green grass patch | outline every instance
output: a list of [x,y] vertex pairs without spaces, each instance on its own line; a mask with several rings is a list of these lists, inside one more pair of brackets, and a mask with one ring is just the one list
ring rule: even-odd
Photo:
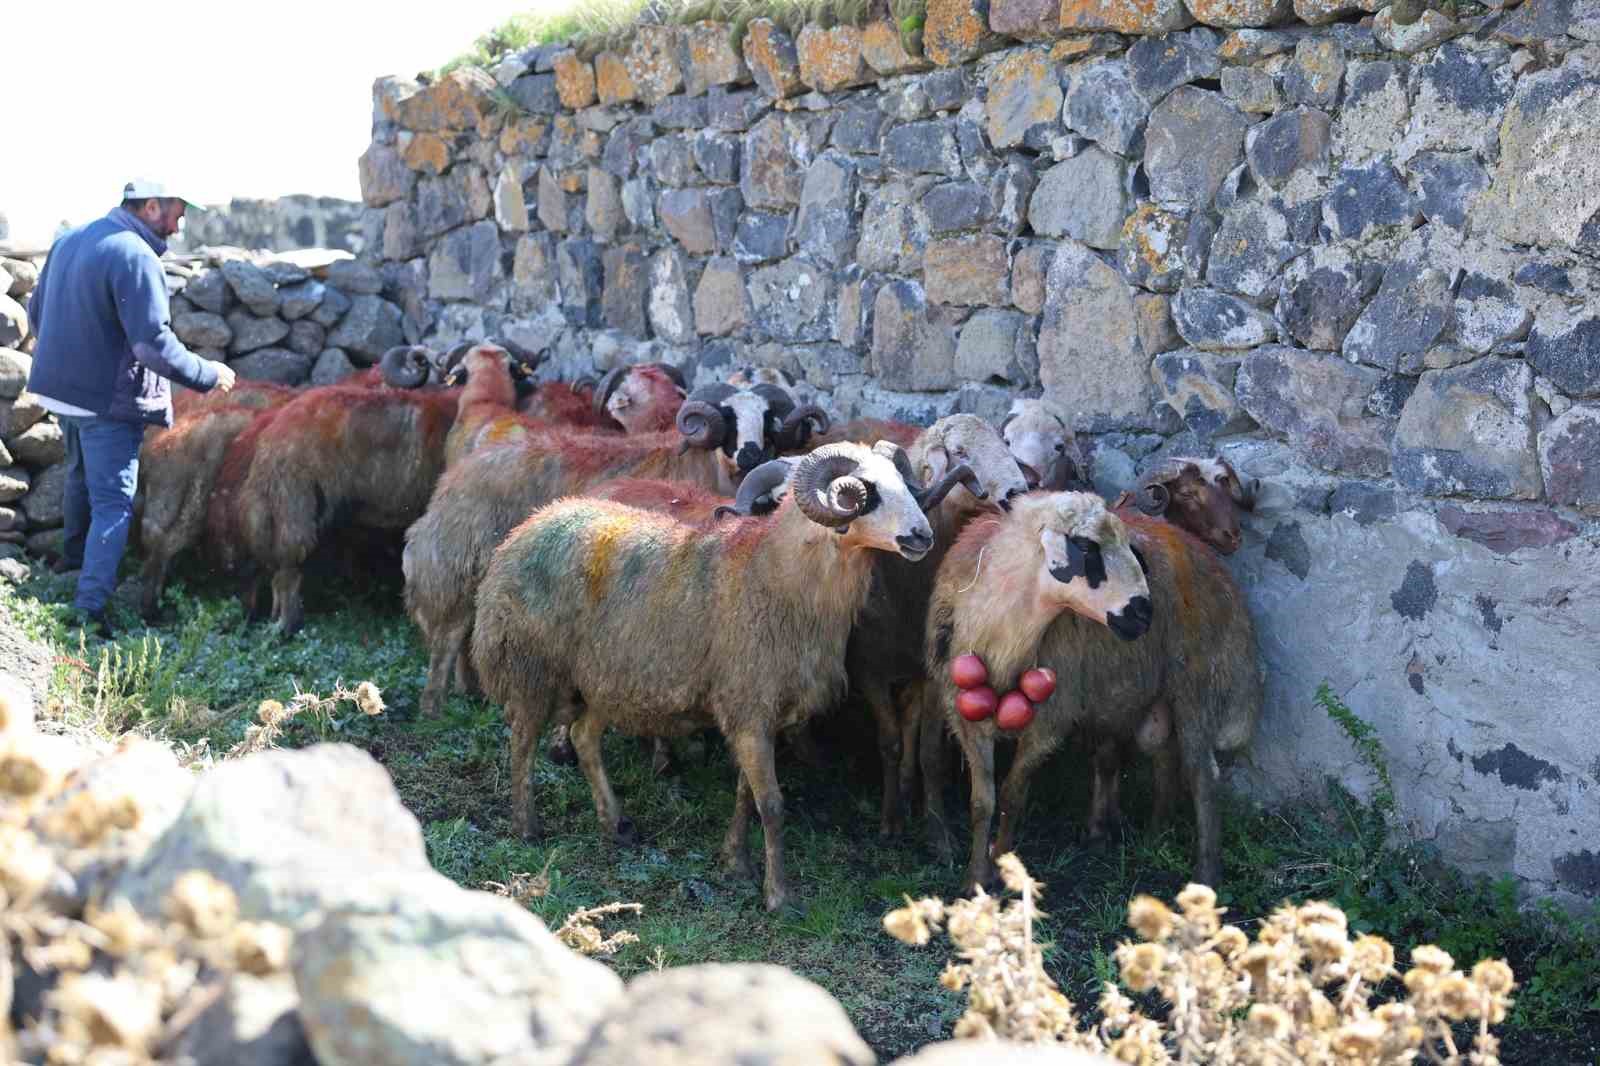
[[[640,937],[606,961],[625,977],[664,965],[765,960],[787,966],[830,990],[884,1061],[949,1034],[960,1000],[936,983],[946,958],[936,948],[910,949],[882,933],[881,916],[907,896],[955,894],[962,871],[935,863],[916,836],[885,842],[876,835],[879,777],[870,717],[848,707],[824,723],[825,766],[809,768],[781,755],[788,869],[803,911],[768,916],[757,883],[726,874],[717,861],[732,802],[734,771],[720,738],[679,742],[677,775],[655,777],[647,744],[615,734],[605,739],[606,760],[617,794],[645,837],[639,847],[616,847],[597,833],[589,791],[579,771],[538,760],[535,783],[546,832],[535,842],[510,834],[506,729],[497,707],[455,695],[437,720],[414,713],[427,658],[401,608],[395,581],[307,580],[307,627],[291,640],[245,622],[226,585],[189,570],[168,591],[163,622],[147,631],[122,607],[113,615],[126,631],[112,644],[84,638],[67,624],[70,581],[45,575],[18,589],[0,584],[0,608],[21,630],[49,642],[58,654],[50,711],[63,727],[111,735],[133,728],[219,754],[241,740],[260,700],[373,680],[391,707],[376,719],[347,707],[291,723],[281,743],[290,747],[337,739],[362,747],[385,765],[422,828],[430,860],[442,873],[471,888],[543,873],[549,889],[527,906],[553,928],[577,909],[615,901],[640,902],[643,912],[607,921]],[[1328,899],[1343,907],[1355,930],[1379,933],[1400,947],[1435,942],[1467,965],[1484,956],[1508,956],[1522,984],[1506,1032],[1505,1062],[1589,1062],[1600,1039],[1600,913],[1573,916],[1548,906],[1520,906],[1513,883],[1462,876],[1430,847],[1396,834],[1381,804],[1364,804],[1331,781],[1317,801],[1268,811],[1225,799],[1223,900],[1232,919],[1248,927],[1286,900]],[[1088,1007],[1114,969],[1110,953],[1125,936],[1125,903],[1138,892],[1170,900],[1187,882],[1194,842],[1186,819],[1164,832],[1141,828],[1097,846],[1080,839],[1088,782],[1087,760],[1065,752],[1038,776],[1017,851],[1047,888],[1039,937],[1048,969],[1075,1003]],[[1381,747],[1354,712],[1325,692],[1306,701],[1342,722],[1380,782],[1388,778]],[[1122,795],[1133,825],[1146,825],[1151,798],[1147,771],[1130,769]],[[960,825],[964,786],[945,798]]]

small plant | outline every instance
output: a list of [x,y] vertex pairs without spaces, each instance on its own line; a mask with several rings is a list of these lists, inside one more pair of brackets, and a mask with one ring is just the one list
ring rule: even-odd
[[1359,716],[1333,693],[1330,685],[1325,681],[1318,686],[1315,701],[1341,729],[1351,741],[1360,759],[1375,776],[1377,784],[1371,799],[1371,809],[1386,825],[1396,811],[1396,798],[1384,750],[1374,728]]
[[[1224,925],[1212,889],[1192,883],[1178,895],[1176,912],[1152,896],[1137,895],[1128,906],[1128,921],[1142,941],[1120,943],[1115,955],[1122,986],[1137,996],[1156,992],[1168,1007],[1164,1020],[1146,1015],[1116,983],[1105,982],[1098,1004],[1101,1021],[1081,1027],[1072,1004],[1044,970],[1040,948],[1033,940],[1041,889],[1014,854],[996,860],[1004,885],[1019,897],[1004,903],[980,890],[973,899],[946,904],[934,897],[913,901],[883,918],[886,931],[907,944],[925,945],[942,925],[959,953],[939,978],[944,988],[967,992],[967,1011],[955,1025],[955,1037],[1056,1044],[1136,1063],[1204,1063],[1222,1066],[1288,1063],[1394,1066],[1411,1062],[1419,1051],[1432,1063],[1497,1066],[1499,1045],[1489,1026],[1503,1022],[1511,1006],[1512,970],[1503,960],[1480,960],[1468,976],[1445,951],[1428,944],[1412,950],[1412,966],[1400,979],[1407,997],[1373,1006],[1369,1001],[1376,987],[1397,975],[1394,947],[1378,936],[1350,937],[1344,913],[1328,903],[1284,904],[1265,921],[1254,944],[1238,926]],[[1470,1052],[1463,1054],[1456,1043],[1456,1026],[1473,1022]]]
[[332,716],[333,709],[341,703],[352,703],[364,714],[370,717],[382,714],[385,708],[379,689],[371,681],[363,681],[352,691],[337,683],[330,697],[322,698],[313,693],[297,691],[288,704],[269,699],[261,701],[257,709],[258,723],[247,727],[244,739],[227,752],[226,758],[234,758],[272,748],[292,720],[302,715],[316,722],[319,739],[326,739],[327,731],[340,729],[341,723]]

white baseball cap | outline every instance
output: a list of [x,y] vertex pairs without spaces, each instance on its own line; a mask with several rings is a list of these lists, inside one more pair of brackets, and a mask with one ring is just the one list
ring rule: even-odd
[[175,198],[183,201],[188,211],[204,211],[203,207],[170,191],[164,183],[148,179],[135,179],[124,184],[121,200],[160,198]]

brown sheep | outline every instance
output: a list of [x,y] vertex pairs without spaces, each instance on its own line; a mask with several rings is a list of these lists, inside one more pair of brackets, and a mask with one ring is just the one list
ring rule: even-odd
[[[404,529],[422,513],[443,466],[445,440],[455,418],[460,389],[375,389],[331,387],[310,391],[259,419],[233,443],[248,450],[248,470],[225,508],[221,524],[234,528],[253,561],[272,575],[273,620],[286,635],[302,626],[301,567],[324,531],[347,522],[371,529]],[[425,382],[431,367],[425,352],[413,348],[400,384]]]
[[593,499],[563,500],[532,515],[496,551],[479,592],[471,654],[488,696],[503,705],[512,733],[513,823],[525,835],[538,823],[528,795],[532,756],[547,720],[568,720],[604,835],[627,838],[633,833],[611,790],[600,755],[600,740],[607,727],[642,736],[675,736],[714,724],[727,738],[740,769],[740,785],[723,855],[734,871],[748,872],[747,837],[751,807],[760,813],[766,844],[765,903],[773,910],[789,899],[782,852],[782,802],[772,754],[777,730],[824,712],[845,685],[844,652],[849,630],[869,590],[874,549],[918,560],[933,546],[933,531],[892,457],[892,444],[873,449],[843,443],[805,456],[796,466],[791,495],[769,519],[735,518],[708,532],[659,515]]
[[[1019,738],[1017,752],[1000,794],[1000,817],[992,854],[1009,851],[1025,807],[1030,776],[1075,731],[1139,744],[1178,766],[1194,800],[1198,833],[1195,880],[1215,885],[1220,874],[1220,827],[1216,793],[1218,770],[1214,753],[1244,743],[1234,727],[1244,717],[1236,708],[1260,706],[1262,692],[1253,631],[1242,595],[1218,557],[1190,534],[1165,522],[1126,510],[1106,517],[1125,528],[1125,542],[1147,572],[1146,631],[1140,639],[1074,613],[1061,614],[1036,631],[1037,619],[1023,608],[1032,594],[1026,585],[1014,592],[1009,552],[991,551],[981,564],[981,532],[957,545],[940,572],[929,622],[929,648],[934,662],[935,698],[925,705],[924,715],[948,722],[967,754],[973,777],[973,845],[967,873],[968,887],[986,882],[990,874],[988,824],[994,809],[992,729],[968,728],[952,710],[954,691],[946,669],[953,656],[974,651],[984,659],[997,692],[1015,686],[1019,673],[1035,664],[1055,669],[1059,686]],[[942,805],[943,757],[935,730],[926,725],[922,748],[930,837],[942,855],[950,852]],[[1088,546],[1066,541],[1079,569],[1094,570]],[[1107,562],[1103,571],[1111,584],[1122,577]]]

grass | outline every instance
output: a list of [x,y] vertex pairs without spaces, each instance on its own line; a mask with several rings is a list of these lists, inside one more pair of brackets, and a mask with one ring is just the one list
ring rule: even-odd
[[[376,719],[349,708],[291,722],[281,743],[292,746],[337,739],[363,747],[385,764],[406,804],[422,822],[430,859],[439,870],[470,888],[544,871],[551,888],[528,906],[552,927],[577,909],[618,900],[643,903],[643,914],[611,921],[640,937],[606,961],[625,977],[660,966],[719,961],[769,961],[786,965],[830,990],[884,1061],[947,1035],[960,1012],[958,996],[939,987],[940,951],[905,947],[882,932],[881,917],[907,895],[954,895],[961,870],[936,864],[915,838],[882,843],[876,834],[879,775],[868,716],[844,712],[825,722],[826,769],[783,763],[788,867],[803,911],[767,916],[756,884],[729,877],[715,861],[732,802],[732,768],[719,739],[679,744],[679,774],[654,777],[647,747],[627,737],[607,737],[605,750],[615,789],[646,838],[638,848],[620,849],[599,839],[582,775],[540,759],[535,774],[547,835],[531,844],[510,835],[505,730],[496,707],[455,695],[437,721],[414,713],[427,658],[401,612],[395,581],[308,580],[308,625],[289,641],[245,623],[226,586],[190,572],[168,591],[166,619],[146,634],[123,607],[113,616],[131,631],[112,644],[80,639],[65,623],[69,581],[46,574],[17,589],[0,583],[0,614],[57,649],[52,711],[73,727],[109,736],[132,727],[216,754],[241,741],[257,702],[369,679],[379,685],[392,709]],[[1401,945],[1435,942],[1462,961],[1507,955],[1522,984],[1506,1035],[1505,1062],[1595,1062],[1600,1038],[1600,915],[1572,916],[1548,907],[1519,907],[1514,884],[1462,877],[1427,845],[1398,841],[1386,814],[1329,783],[1321,802],[1263,812],[1231,799],[1224,813],[1225,902],[1233,919],[1248,927],[1284,900],[1329,899],[1345,909],[1355,930],[1378,933]],[[1186,883],[1192,852],[1190,829],[1133,832],[1099,847],[1079,839],[1087,792],[1084,762],[1064,755],[1036,779],[1031,815],[1017,846],[1031,873],[1048,885],[1041,939],[1049,972],[1076,1003],[1090,1006],[1113,968],[1128,898],[1141,891],[1169,899]],[[1136,768],[1123,792],[1134,824],[1143,825],[1150,805],[1147,776]],[[1326,693],[1308,699],[1361,735],[1358,715]],[[1362,749],[1376,775],[1384,754],[1375,742]]]
[[438,78],[461,66],[491,67],[506,55],[534,45],[568,42],[588,56],[603,49],[621,47],[639,24],[685,24],[711,19],[728,24],[736,48],[743,39],[746,26],[756,18],[770,18],[793,34],[811,23],[827,28],[839,25],[862,25],[875,18],[890,18],[898,26],[907,49],[920,54],[920,35],[925,19],[926,0],[562,0],[541,9],[514,15],[477,39],[472,49],[451,59],[433,74]]

